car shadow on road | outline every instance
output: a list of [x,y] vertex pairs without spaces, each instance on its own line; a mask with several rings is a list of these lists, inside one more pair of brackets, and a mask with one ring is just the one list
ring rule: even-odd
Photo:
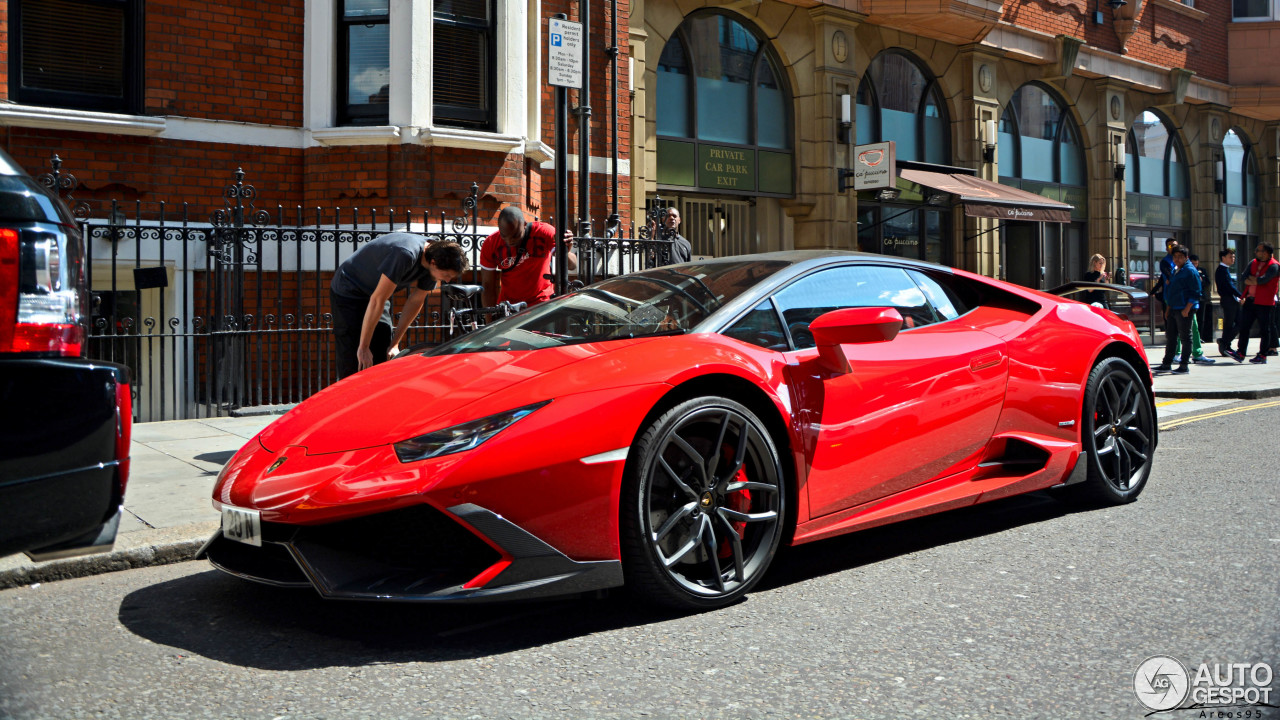
[[[281,589],[243,581],[212,569],[134,591],[124,598],[117,615],[121,623],[141,638],[233,665],[269,670],[294,670],[390,663],[451,661],[502,654],[620,628],[658,623],[682,617],[679,613],[661,611],[638,602],[622,591],[605,596],[514,604],[434,605],[323,600],[313,590]],[[758,590],[774,589],[927,549],[1053,519],[1070,512],[1068,507],[1040,492],[905,522],[783,550]]]

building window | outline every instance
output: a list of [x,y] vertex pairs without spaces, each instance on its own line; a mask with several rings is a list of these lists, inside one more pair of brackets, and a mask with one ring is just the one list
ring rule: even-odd
[[1280,4],[1273,0],[1232,0],[1233,20],[1238,21],[1265,21],[1280,17]]
[[1227,132],[1223,140],[1222,186],[1223,192],[1223,227],[1228,239],[1227,246],[1237,249],[1237,264],[1244,258],[1246,263],[1260,234],[1261,224],[1258,165],[1254,148],[1238,130],[1232,129]]
[[495,130],[495,76],[494,9],[492,0],[436,0],[434,7],[433,87],[434,124],[486,130]]
[[887,51],[877,56],[868,67],[857,93],[857,144],[895,141],[897,159],[944,164],[950,163],[949,124],[941,93],[935,80],[929,77],[913,59],[898,51]]
[[140,114],[141,69],[138,50],[141,46],[141,8],[137,0],[12,0],[9,4],[10,54],[10,86],[13,99],[25,104],[94,111]]
[[1046,197],[1071,204],[1073,219],[1082,222],[1088,219],[1088,195],[1084,152],[1078,131],[1063,103],[1052,93],[1039,85],[1027,84],[1016,91],[1001,116],[998,137],[1000,182]]
[[793,166],[791,116],[791,98],[778,62],[764,40],[753,29],[725,13],[707,12],[687,18],[665,45],[658,62],[655,117],[658,139],[658,182],[660,187],[709,191],[722,194],[790,196],[793,192]]
[[344,125],[384,125],[388,123],[390,76],[389,17],[389,0],[342,0],[339,4],[339,88],[338,123]]
[[1179,198],[1189,197],[1186,165],[1183,152],[1174,132],[1161,118],[1151,111],[1145,111],[1135,123],[1129,134],[1126,146],[1126,190],[1131,193]]

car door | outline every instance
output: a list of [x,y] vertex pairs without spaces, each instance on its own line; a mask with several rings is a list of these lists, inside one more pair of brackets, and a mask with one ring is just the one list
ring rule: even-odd
[[[962,311],[941,287],[924,273],[891,266],[850,265],[821,270],[775,293],[774,302],[797,348],[789,369],[797,403],[797,418],[809,463],[807,488],[811,517],[818,517],[898,493],[973,465],[994,429],[1003,403],[1008,364],[1003,340],[955,321]],[[834,373],[820,366],[807,325],[824,312],[847,307],[894,307],[904,316],[904,327],[892,341],[842,346],[852,372]]]

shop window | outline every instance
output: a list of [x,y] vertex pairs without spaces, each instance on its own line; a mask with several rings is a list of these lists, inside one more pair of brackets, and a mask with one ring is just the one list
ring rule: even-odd
[[1276,17],[1280,11],[1272,7],[1276,0],[1232,0],[1233,20],[1238,21],[1265,21]]
[[945,164],[950,161],[949,122],[936,80],[929,77],[913,59],[898,51],[887,51],[877,56],[867,68],[857,94],[857,144],[895,141],[897,159]]
[[690,125],[689,121],[690,105],[688,101],[689,85],[689,65],[683,44],[678,37],[672,37],[663,49],[657,69],[657,133],[664,136],[683,137],[690,137]]
[[82,110],[136,114],[140,112],[141,78],[140,58],[141,10],[138,0],[13,0],[9,3],[10,61],[10,90],[12,99],[25,104]]

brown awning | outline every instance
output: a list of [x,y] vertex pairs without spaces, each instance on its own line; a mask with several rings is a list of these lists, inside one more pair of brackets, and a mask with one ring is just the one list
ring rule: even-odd
[[964,174],[951,174],[912,169],[902,169],[899,176],[911,182],[958,196],[963,205],[966,216],[1007,220],[1040,221],[1060,223],[1071,223],[1071,205],[1053,200],[1019,189]]

